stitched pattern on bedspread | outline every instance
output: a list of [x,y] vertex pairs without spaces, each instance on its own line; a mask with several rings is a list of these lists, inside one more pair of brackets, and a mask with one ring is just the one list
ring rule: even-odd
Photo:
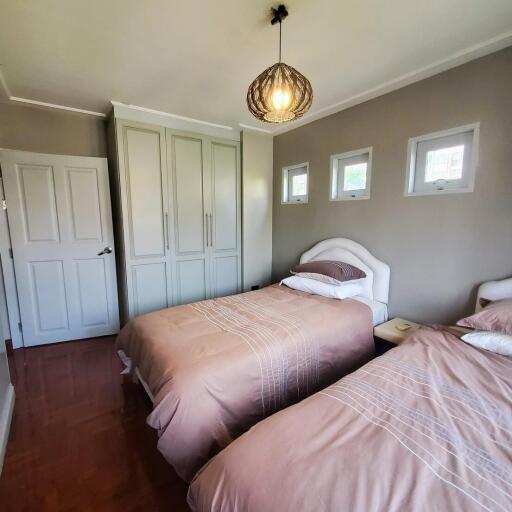
[[512,438],[510,410],[504,411],[489,399],[485,400],[462,384],[449,382],[425,368],[421,368],[395,358],[390,354],[379,358],[320,393],[350,408],[374,425],[385,430],[443,483],[461,493],[485,511],[507,511],[512,509],[512,475],[510,461],[503,459],[501,449],[512,450]]
[[[252,350],[259,366],[261,379],[261,402],[263,415],[267,415],[283,407],[293,398],[299,399],[309,394],[319,382],[319,344],[308,337],[299,317],[291,314],[280,314],[268,307],[239,295],[193,303],[189,306],[200,313],[217,327],[240,337]],[[289,378],[295,379],[296,396],[289,396],[288,383]],[[296,375],[290,375],[290,370]]]
[[[512,424],[512,411],[504,409],[489,401],[477,395],[467,388],[462,386],[457,386],[443,379],[436,377],[437,386],[433,389],[445,397],[456,401],[460,400],[464,402],[478,414],[491,416],[496,423],[503,426]],[[430,379],[427,370],[410,364],[406,364],[396,359],[390,354],[386,354],[381,360],[385,365],[379,365],[378,361],[373,362],[373,366],[388,371],[389,377],[392,378],[397,375],[428,387]]]

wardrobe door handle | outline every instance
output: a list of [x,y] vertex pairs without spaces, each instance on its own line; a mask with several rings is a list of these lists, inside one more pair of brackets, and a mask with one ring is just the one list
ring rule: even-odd
[[209,245],[209,239],[208,222],[208,215],[206,212],[205,216],[205,220],[206,238],[206,247],[210,246]]
[[169,223],[168,214],[166,211],[165,216],[165,241],[167,250],[171,249],[170,248],[169,239]]
[[210,247],[213,247],[213,214],[210,214]]

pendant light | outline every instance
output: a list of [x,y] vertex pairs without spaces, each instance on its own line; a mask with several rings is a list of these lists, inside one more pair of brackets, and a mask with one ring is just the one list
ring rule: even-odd
[[272,8],[273,17],[271,21],[272,26],[279,22],[279,62],[266,69],[249,86],[247,97],[248,108],[255,117],[263,121],[271,123],[281,123],[300,118],[304,113],[308,111],[312,103],[313,93],[311,85],[308,79],[295,69],[281,61],[281,36],[282,22],[288,15],[285,5],[279,5],[278,9]]

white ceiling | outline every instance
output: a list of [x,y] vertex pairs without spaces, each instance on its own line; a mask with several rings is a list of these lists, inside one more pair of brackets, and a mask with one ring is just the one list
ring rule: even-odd
[[[108,112],[110,99],[220,124],[237,127],[239,123],[271,129],[276,127],[256,121],[246,108],[245,95],[249,84],[262,70],[277,60],[278,29],[268,23],[270,7],[278,3],[264,0],[0,0],[0,62],[5,83],[11,96],[100,112]],[[286,2],[290,15],[283,25],[283,60],[310,78],[314,91],[314,102],[306,121],[331,112],[489,52],[512,44],[512,0],[291,0]]]

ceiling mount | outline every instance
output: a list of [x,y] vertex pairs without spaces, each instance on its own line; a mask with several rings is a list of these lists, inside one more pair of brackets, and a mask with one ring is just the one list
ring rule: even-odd
[[272,15],[271,24],[274,25],[277,23],[282,23],[283,20],[288,16],[288,12],[285,5],[284,4],[280,4],[277,8],[272,8],[271,11]]

